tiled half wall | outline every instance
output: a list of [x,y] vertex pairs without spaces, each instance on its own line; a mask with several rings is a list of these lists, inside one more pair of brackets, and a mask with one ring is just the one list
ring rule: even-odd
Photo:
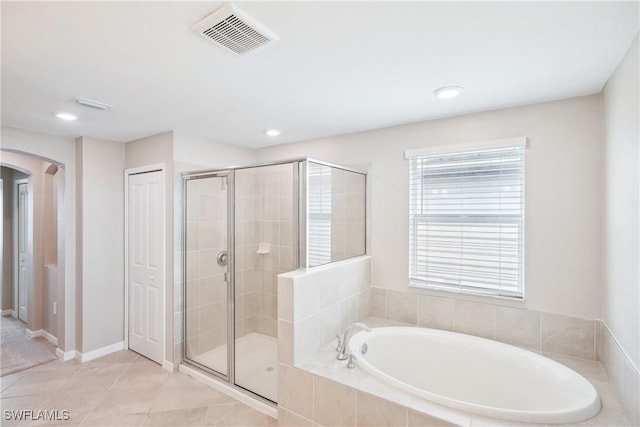
[[278,308],[279,356],[282,362],[292,366],[294,361],[303,361],[333,339],[353,322],[365,319],[368,315],[371,280],[371,256],[361,256],[309,270],[300,270],[278,275]]

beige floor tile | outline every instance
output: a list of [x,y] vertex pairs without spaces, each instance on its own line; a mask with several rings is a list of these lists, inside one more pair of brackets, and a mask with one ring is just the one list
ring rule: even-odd
[[107,392],[120,376],[125,372],[127,365],[122,364],[96,365],[86,366],[82,368],[56,392],[61,393],[67,393],[80,390],[88,394],[103,393]]
[[92,417],[88,417],[79,425],[90,427],[99,427],[103,426],[108,427],[125,427],[142,426],[147,418],[147,414],[115,414],[105,413],[98,416]]
[[208,412],[206,420],[206,425],[220,426],[224,426],[228,425],[227,422],[230,422],[233,417],[233,413],[235,404],[233,403],[226,404],[220,404],[212,405],[208,408]]
[[47,381],[42,383],[41,385],[37,384],[28,384],[22,385],[19,381],[2,392],[2,398],[19,397],[23,396],[38,395],[42,394],[47,395],[51,394],[62,386],[64,382],[63,380],[59,380],[55,381]]
[[26,374],[26,371],[22,371],[14,374],[7,375],[2,377],[0,377],[0,392],[3,391],[10,386],[20,379],[20,378]]
[[3,390],[2,397],[11,397],[52,393],[59,389],[63,384],[69,381],[69,376],[66,372],[47,371],[41,372],[37,371],[33,372],[29,371],[10,386]]
[[47,419],[37,419],[28,421],[24,421],[18,424],[18,427],[39,427],[60,426],[64,426],[75,427],[80,425],[81,419],[79,418],[73,418],[65,419],[63,413],[59,409],[58,413],[50,412],[42,417],[54,417]]
[[219,427],[267,427],[271,421],[270,417],[250,407],[239,402],[230,404],[216,405],[210,405],[206,421],[207,425],[211,425]]
[[153,387],[160,388],[168,379],[171,373],[161,368],[158,364],[148,361],[142,361],[144,362],[130,364],[122,376],[118,378],[113,387],[118,389],[123,388],[142,388]]
[[[1,421],[2,426],[101,426],[129,426],[148,425],[197,426],[209,425],[233,427],[277,427],[277,421],[211,388],[184,374],[167,372],[157,364],[128,351],[123,351],[83,364],[74,361],[65,363],[60,361],[52,362],[46,367],[42,366],[0,379],[7,393],[2,393],[1,405],[3,410],[19,409],[57,411],[68,410],[72,419],[64,421]],[[14,393],[35,393],[38,389],[46,393],[24,395],[18,397],[9,395],[12,388]]]
[[204,426],[207,417],[208,407],[204,407],[174,410],[150,413],[143,426]]
[[217,390],[213,389],[211,390],[212,394],[212,399],[210,403],[210,405],[235,403],[238,401],[231,397]]
[[31,372],[48,372],[52,371],[60,373],[64,373],[69,377],[73,375],[79,371],[83,367],[82,363],[76,360],[64,361],[60,359],[53,361],[39,365],[28,371]]
[[[52,425],[79,425],[88,414],[90,414],[97,405],[104,397],[106,393],[98,393],[90,394],[80,391],[65,393],[54,393],[37,407],[38,410],[60,411],[65,410],[69,411],[70,420],[62,421],[48,424]],[[35,425],[41,425],[44,423],[38,423]]]
[[214,395],[213,390],[204,384],[198,383],[191,379],[187,382],[180,380],[174,380],[170,377],[161,388],[151,408],[151,412],[164,412],[174,410],[182,410],[192,408],[207,407],[212,403]]
[[120,414],[146,414],[150,411],[154,401],[159,392],[159,388],[151,386],[143,388],[133,388],[121,389],[111,388],[103,398],[94,408],[95,413],[108,412]]
[[8,420],[6,417],[6,411],[32,410],[35,408],[47,398],[47,395],[29,395],[31,396],[9,397],[0,399],[0,404],[2,411],[2,421],[1,425],[4,427],[13,426],[17,426],[20,421],[13,418]]

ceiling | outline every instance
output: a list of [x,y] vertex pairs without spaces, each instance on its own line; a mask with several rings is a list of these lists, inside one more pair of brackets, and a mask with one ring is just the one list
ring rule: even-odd
[[[76,138],[81,135],[125,142],[172,129],[214,140],[253,148],[355,132],[480,111],[598,93],[628,49],[639,29],[639,2],[235,2],[240,7],[280,37],[279,42],[239,57],[192,33],[190,26],[225,3],[221,2],[16,2],[2,1],[2,125]],[[466,88],[457,99],[437,100],[431,92],[444,85],[458,85]],[[111,111],[98,111],[75,104],[78,96],[114,105]],[[78,115],[76,122],[63,122],[54,116],[60,110]],[[262,131],[273,127],[283,130],[278,138],[266,136]]]

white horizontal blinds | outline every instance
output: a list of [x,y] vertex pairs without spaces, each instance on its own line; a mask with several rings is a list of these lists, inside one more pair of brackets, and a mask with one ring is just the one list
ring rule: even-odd
[[524,147],[515,147],[464,153],[410,157],[410,278],[413,285],[433,286],[472,292],[515,297],[523,297],[522,262],[523,247],[524,185]]
[[309,187],[308,198],[308,245],[309,267],[317,266],[331,262],[331,186],[331,168],[327,166],[316,164],[310,162],[308,169],[308,183]]

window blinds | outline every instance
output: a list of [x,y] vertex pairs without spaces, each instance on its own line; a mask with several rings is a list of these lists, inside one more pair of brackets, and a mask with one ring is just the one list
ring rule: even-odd
[[309,163],[308,174],[308,183],[309,187],[308,196],[308,237],[309,241],[308,246],[309,266],[317,266],[331,262],[331,222],[332,202],[331,191],[332,187],[331,182],[331,167]]
[[523,298],[524,178],[524,146],[511,147],[453,154],[421,155],[410,157],[410,282],[412,286],[444,288],[458,291]]

